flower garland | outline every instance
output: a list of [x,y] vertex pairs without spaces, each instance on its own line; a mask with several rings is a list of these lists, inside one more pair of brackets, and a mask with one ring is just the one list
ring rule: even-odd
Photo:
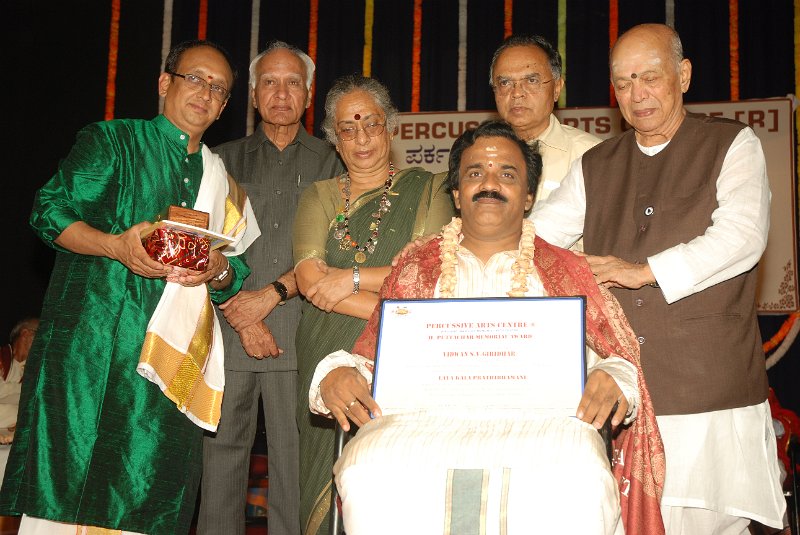
[[[457,254],[460,244],[462,222],[460,218],[454,217],[442,230],[442,240],[440,248],[441,275],[439,281],[440,296],[445,299],[454,297],[457,280],[456,268],[458,263]],[[532,222],[526,219],[523,223],[521,238],[519,244],[519,254],[512,267],[512,289],[506,293],[510,297],[521,297],[526,295],[528,290],[527,282],[528,276],[535,271],[533,260],[535,249],[535,228]]]

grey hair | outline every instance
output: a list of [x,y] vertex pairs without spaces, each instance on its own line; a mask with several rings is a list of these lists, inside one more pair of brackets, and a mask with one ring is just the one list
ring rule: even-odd
[[9,342],[13,344],[16,340],[21,334],[23,330],[30,330],[35,332],[38,328],[39,319],[33,317],[29,317],[22,320],[15,324],[10,333],[9,338]]
[[397,127],[399,118],[397,109],[391,99],[388,89],[382,83],[375,79],[356,74],[341,76],[333,84],[326,97],[325,104],[325,116],[322,123],[322,127],[328,141],[335,145],[337,144],[336,125],[336,109],[341,98],[354,91],[364,91],[372,97],[385,114],[386,130],[392,133]]
[[536,47],[542,50],[547,56],[553,78],[557,80],[561,78],[562,74],[562,61],[559,53],[548,40],[541,36],[537,35],[512,35],[505,39],[493,54],[489,74],[489,82],[490,86],[494,86],[494,79],[493,75],[495,66],[501,54],[509,48],[516,47],[529,46]]
[[677,71],[680,71],[680,65],[684,57],[683,49],[681,40],[677,32],[674,28],[667,26],[669,30],[670,36],[670,47],[673,58]]
[[315,65],[312,59],[307,54],[297,47],[282,41],[275,40],[268,43],[266,49],[255,57],[251,62],[249,68],[249,83],[252,89],[255,89],[258,81],[256,78],[256,67],[259,61],[266,55],[277,50],[282,49],[286,50],[294,54],[304,63],[306,69],[305,78],[307,92],[311,90],[315,69]]

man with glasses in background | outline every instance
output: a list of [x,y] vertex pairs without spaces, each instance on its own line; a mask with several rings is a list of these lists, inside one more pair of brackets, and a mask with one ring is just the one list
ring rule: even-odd
[[517,136],[530,144],[538,141],[538,148],[543,160],[543,172],[535,198],[537,204],[545,200],[553,190],[557,189],[572,162],[590,148],[599,143],[600,139],[582,130],[561,124],[552,112],[565,83],[562,74],[562,65],[560,55],[548,41],[540,36],[513,35],[507,38],[494,53],[490,69],[490,84],[494,91],[497,110],[501,118],[512,125]]
[[296,47],[280,41],[274,41],[250,63],[250,97],[261,119],[253,134],[215,148],[229,171],[246,189],[265,235],[248,252],[253,272],[241,291],[220,307],[230,325],[224,325],[226,387],[220,426],[216,434],[205,436],[204,463],[198,531],[199,535],[244,534],[246,494],[249,464],[257,423],[259,393],[262,399],[267,441],[269,485],[269,535],[299,535],[298,427],[296,422],[297,366],[295,347],[295,331],[300,318],[300,304],[293,270],[291,227],[300,193],[313,182],[339,175],[344,169],[331,145],[307,133],[300,122],[311,101],[311,89],[315,66],[311,58]]
[[[205,364],[222,358],[219,328],[208,298],[221,302],[237,292],[250,270],[237,256],[260,234],[246,196],[229,177],[221,160],[200,143],[202,135],[224,110],[236,75],[224,49],[208,41],[188,41],[171,49],[158,80],[158,92],[164,99],[164,112],[153,120],[123,119],[92,124],[81,130],[72,149],[51,180],[38,191],[30,222],[39,236],[58,251],[41,316],[40,328],[29,356],[22,390],[18,426],[0,497],[0,514],[23,514],[19,534],[84,534],[113,529],[117,533],[186,534],[192,519],[202,463],[202,428],[181,412],[200,414],[199,407],[213,414],[213,403],[200,407],[207,394],[218,399],[222,392],[208,388]],[[149,257],[140,235],[170,204],[209,212],[209,228],[237,237],[224,253],[211,251],[205,271],[169,267]],[[136,367],[148,363],[165,385],[148,381]],[[189,397],[161,390],[175,385],[169,374],[186,387]],[[160,312],[176,310],[162,322]]]

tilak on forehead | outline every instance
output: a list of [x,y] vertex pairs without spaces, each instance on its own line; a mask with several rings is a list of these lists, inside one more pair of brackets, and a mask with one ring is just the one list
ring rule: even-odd
[[360,120],[361,118],[360,114],[356,113],[354,116],[354,120]]
[[[488,146],[484,148],[486,154],[489,158],[493,158],[498,156],[498,150],[496,146]],[[493,167],[494,163],[491,159],[487,163],[488,168],[489,167]]]

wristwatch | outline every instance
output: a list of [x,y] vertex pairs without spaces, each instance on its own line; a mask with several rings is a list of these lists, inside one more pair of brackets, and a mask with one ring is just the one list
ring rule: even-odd
[[274,280],[271,284],[279,295],[280,299],[279,305],[284,305],[288,299],[288,290],[285,285],[278,280]]
[[355,265],[353,267],[353,287],[352,294],[359,294],[360,276],[359,266]]
[[230,263],[228,260],[226,266],[217,276],[212,279],[213,280],[217,282],[220,282],[226,279],[230,272]]

